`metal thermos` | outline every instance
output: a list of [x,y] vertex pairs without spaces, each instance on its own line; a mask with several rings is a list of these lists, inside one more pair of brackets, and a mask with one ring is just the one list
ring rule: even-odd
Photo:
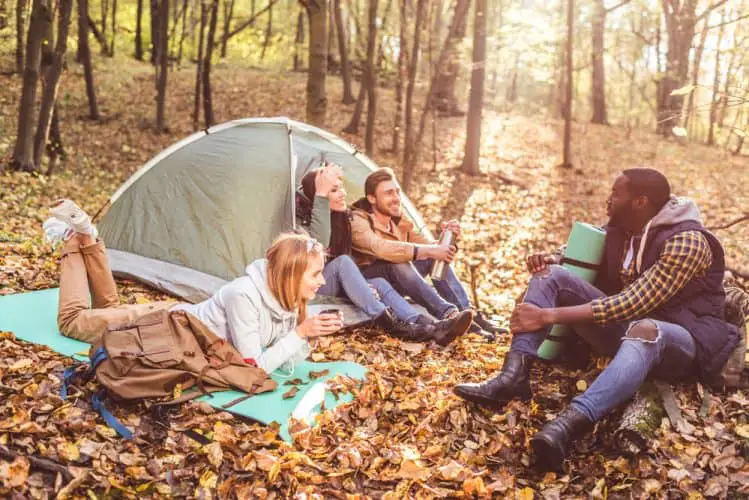
[[[445,279],[448,267],[448,263],[441,260],[435,260],[430,271],[430,277],[434,280],[440,280]],[[451,230],[446,228],[442,233],[439,240],[439,244],[453,246],[456,239],[455,233]]]

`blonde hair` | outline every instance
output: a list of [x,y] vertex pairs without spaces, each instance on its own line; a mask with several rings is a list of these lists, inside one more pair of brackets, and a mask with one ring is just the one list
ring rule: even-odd
[[310,260],[313,255],[324,255],[324,250],[319,242],[305,234],[285,233],[278,236],[266,253],[267,265],[267,279],[269,287],[272,293],[284,309],[297,312],[297,323],[300,323],[306,319],[307,305],[307,300],[302,298],[300,292],[302,279]]

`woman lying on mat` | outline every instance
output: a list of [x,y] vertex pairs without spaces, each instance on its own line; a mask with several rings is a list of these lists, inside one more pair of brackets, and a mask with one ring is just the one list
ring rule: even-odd
[[[282,234],[268,250],[265,259],[258,259],[247,266],[246,274],[221,287],[212,297],[198,304],[178,303],[166,301],[132,305],[120,305],[117,289],[110,269],[103,242],[97,240],[97,232],[86,213],[70,200],[61,200],[51,210],[52,217],[45,222],[44,229],[52,244],[63,241],[61,267],[58,324],[63,335],[91,343],[99,339],[107,330],[126,327],[146,315],[159,310],[184,311],[197,318],[220,338],[229,340],[245,359],[270,373],[280,366],[305,359],[310,351],[308,338],[333,334],[343,326],[342,319],[337,313],[306,317],[306,304],[323,284],[324,250],[321,244],[306,235]],[[93,300],[93,308],[89,309],[89,296]]]
[[423,315],[401,296],[385,278],[365,279],[351,256],[352,247],[350,214],[345,201],[346,192],[343,187],[341,168],[335,165],[327,165],[322,168],[310,171],[302,178],[300,189],[297,193],[296,206],[297,222],[322,244],[327,246],[327,262],[323,271],[325,283],[317,292],[322,295],[346,297],[372,319],[374,324],[396,337],[412,341],[435,341],[441,345],[446,345],[465,332],[471,322],[471,313],[459,314],[449,319],[436,321],[427,315]]

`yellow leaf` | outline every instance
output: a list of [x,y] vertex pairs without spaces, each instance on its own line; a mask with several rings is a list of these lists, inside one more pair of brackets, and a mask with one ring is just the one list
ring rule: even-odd
[[532,488],[528,487],[525,487],[517,492],[517,500],[533,500],[534,498],[535,492]]
[[670,96],[688,95],[690,93],[694,90],[695,86],[691,84],[688,84],[672,91],[670,94]]
[[276,480],[279,474],[281,469],[281,465],[279,461],[276,461],[272,466],[268,474],[269,481],[272,483]]
[[11,370],[9,371],[17,371],[25,369],[33,365],[33,361],[28,358],[24,358],[17,361],[7,369]]
[[735,429],[736,434],[741,437],[747,439],[749,439],[749,424],[742,424],[736,426]]
[[58,445],[57,449],[58,455],[62,458],[67,461],[76,461],[80,459],[80,453],[78,447],[73,443],[67,441]]
[[578,380],[576,384],[576,389],[577,387],[578,391],[583,392],[587,390],[587,382],[584,380]]
[[201,476],[199,482],[200,486],[207,489],[214,489],[217,484],[218,477],[212,470],[208,469]]

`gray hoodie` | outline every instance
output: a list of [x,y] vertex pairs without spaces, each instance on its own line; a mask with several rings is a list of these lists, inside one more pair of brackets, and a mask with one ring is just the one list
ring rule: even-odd
[[670,199],[666,204],[648,223],[644,229],[636,260],[636,271],[640,275],[643,255],[645,249],[649,231],[654,228],[662,226],[669,226],[686,221],[693,220],[702,224],[701,214],[698,207],[691,199],[684,197],[679,197],[672,195]]
[[310,347],[306,340],[300,337],[295,330],[297,318],[297,313],[285,310],[273,295],[267,283],[267,260],[258,259],[246,267],[246,276],[240,277],[221,287],[211,298],[195,305],[185,304],[177,307],[195,316],[219,337],[230,341],[245,359],[253,359],[257,365],[269,374],[283,365],[287,369],[293,370],[294,363],[305,359],[310,354]]

